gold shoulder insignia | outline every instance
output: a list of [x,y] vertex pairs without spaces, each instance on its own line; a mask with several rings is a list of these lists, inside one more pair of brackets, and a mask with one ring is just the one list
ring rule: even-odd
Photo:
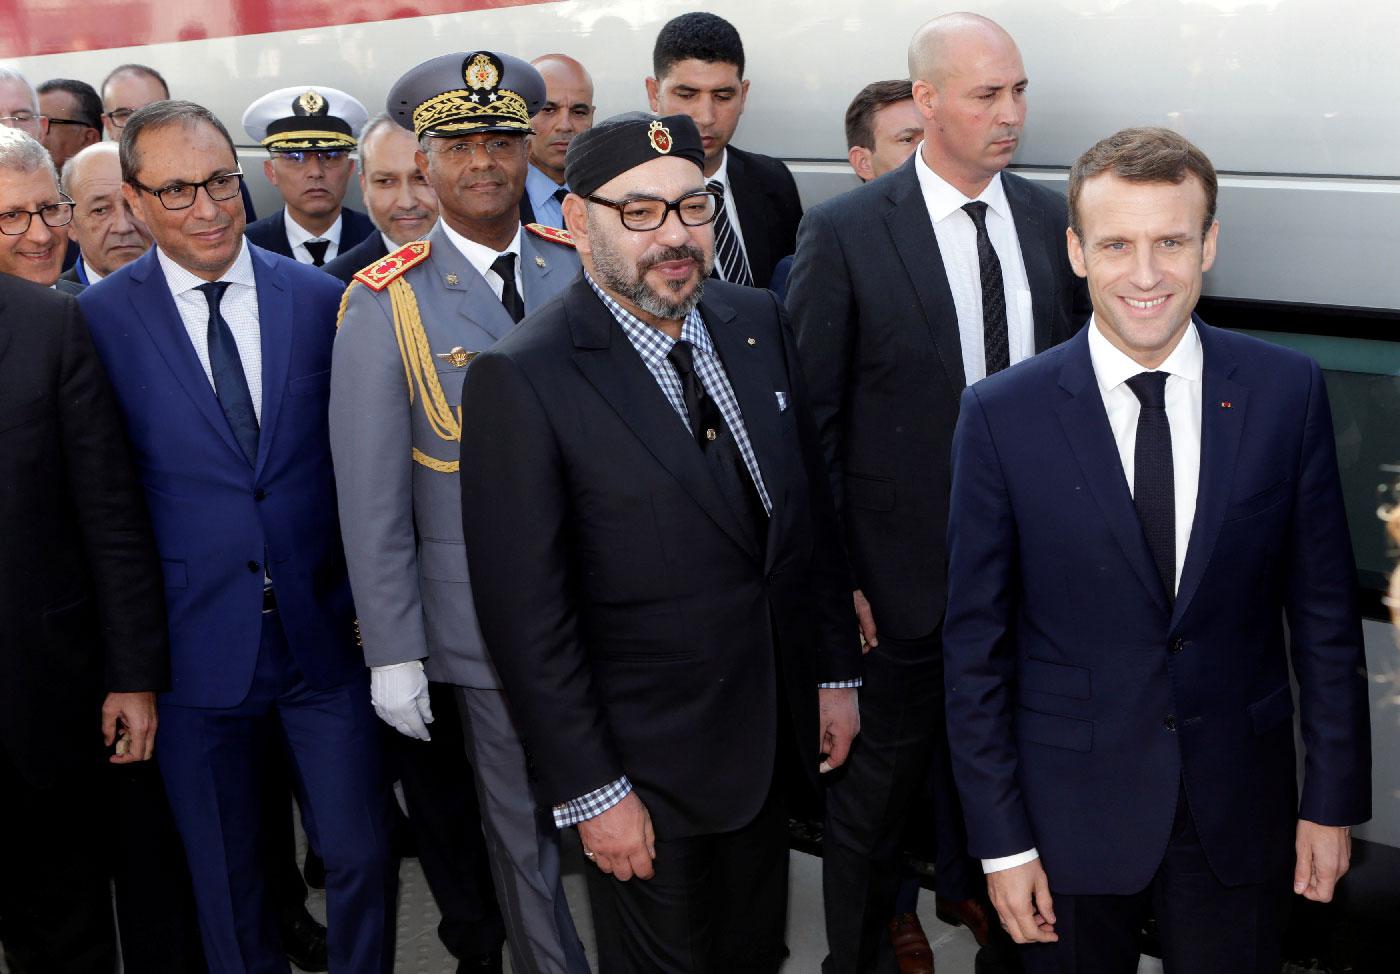
[[376,292],[381,291],[408,270],[428,258],[431,244],[427,241],[413,241],[375,263],[357,272],[353,278]]
[[526,223],[523,227],[532,234],[555,243],[574,248],[575,244],[569,231],[537,223]]

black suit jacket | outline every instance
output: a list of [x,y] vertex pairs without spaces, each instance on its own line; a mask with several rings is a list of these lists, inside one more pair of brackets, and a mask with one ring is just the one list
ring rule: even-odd
[[734,198],[745,248],[756,287],[769,286],[776,263],[794,252],[798,228],[803,212],[795,180],[785,164],[776,158],[737,149],[731,145],[727,149],[727,175]]
[[773,507],[766,547],[756,548],[727,506],[694,440],[609,312],[582,278],[468,366],[460,469],[490,474],[461,477],[464,535],[479,622],[538,776],[537,795],[546,807],[578,798],[627,774],[651,812],[658,834],[673,837],[733,830],[751,821],[772,783],[779,719],[790,720],[807,769],[816,772],[817,683],[859,675],[860,655],[824,467],[795,353],[771,293],[710,281],[700,307],[739,401]]
[[131,459],[116,404],[75,301],[68,295],[0,274],[0,471],[0,620],[0,746],[30,782],[40,787],[98,756],[101,745],[100,705],[105,692],[163,690],[168,684],[168,660],[160,562],[156,554],[142,489]]
[[339,279],[348,286],[358,271],[382,259],[388,252],[384,244],[383,237],[377,230],[348,250],[343,251],[335,258],[324,265],[321,269]]
[[[919,638],[937,630],[946,602],[946,553],[951,441],[965,378],[955,306],[911,157],[900,169],[813,208],[802,223],[787,299],[828,462],[853,574],[852,582],[869,599],[878,629],[896,637]],[[1064,341],[1086,321],[1091,310],[1085,287],[1069,265],[1065,240],[1068,215],[1064,198],[1051,190],[1004,171],[1001,178],[1013,213],[1032,297],[1036,351]]]
[[[251,242],[265,249],[286,257],[295,259],[286,231],[284,219],[285,207],[277,210],[273,213],[246,226],[245,235]],[[378,232],[367,215],[347,207],[342,207],[342,225],[338,253],[344,253],[347,248],[352,248],[370,235]]]

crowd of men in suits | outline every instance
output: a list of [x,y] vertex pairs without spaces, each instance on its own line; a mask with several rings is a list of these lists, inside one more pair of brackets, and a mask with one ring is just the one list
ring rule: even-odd
[[[1125,129],[1090,148],[1070,171],[1068,198],[1006,170],[1025,122],[1027,74],[1013,38],[983,16],[945,14],[910,41],[910,79],[867,85],[845,116],[850,163],[864,185],[804,212],[784,164],[730,145],[749,91],[740,34],[721,17],[695,12],[662,27],[642,110],[594,123],[590,74],[572,57],[473,50],[432,57],[394,82],[379,115],[329,86],[283,88],[255,100],[242,120],[285,207],[255,222],[229,130],[142,65],[119,67],[100,86],[0,77],[0,525],[3,848],[0,937],[13,972],[108,972],[119,948],[129,971],[391,971],[401,844],[415,846],[461,970],[589,971],[561,881],[560,830],[578,830],[602,972],[773,972],[786,957],[788,815],[820,795],[827,972],[933,971],[904,854],[911,840],[930,847],[939,916],[971,927],[992,966],[1048,972],[1137,970],[1138,932],[1155,915],[1170,971],[1275,974],[1289,892],[1327,901],[1348,864],[1348,829],[1371,814],[1365,667],[1326,393],[1311,359],[1206,325],[1192,314],[1217,247],[1216,174],[1201,150],[1167,129]],[[327,925],[311,920],[290,837],[293,795],[326,892]],[[1298,684],[1306,770],[1296,790],[1290,671]],[[367,216],[343,206],[356,152]]]

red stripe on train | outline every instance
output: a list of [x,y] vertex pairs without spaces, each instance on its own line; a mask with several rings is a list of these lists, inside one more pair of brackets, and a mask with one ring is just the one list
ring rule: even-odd
[[178,3],[167,0],[12,0],[0,4],[0,57],[16,57],[135,46],[337,26],[551,2],[559,0],[388,0],[382,3],[365,0],[184,0]]

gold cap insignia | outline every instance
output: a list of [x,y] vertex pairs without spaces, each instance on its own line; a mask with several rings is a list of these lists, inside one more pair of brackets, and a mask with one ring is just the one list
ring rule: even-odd
[[461,368],[465,366],[476,356],[477,352],[470,352],[459,346],[454,346],[449,352],[441,353],[436,353],[435,357],[448,363],[457,368]]
[[651,123],[648,133],[648,138],[652,147],[659,153],[666,154],[670,152],[673,144],[670,131],[658,120]]
[[298,98],[298,106],[308,115],[318,115],[326,105],[326,99],[314,89],[309,89]]
[[486,52],[479,52],[470,58],[464,68],[464,80],[468,87],[475,91],[494,89],[499,85],[501,76],[501,66],[499,61]]

